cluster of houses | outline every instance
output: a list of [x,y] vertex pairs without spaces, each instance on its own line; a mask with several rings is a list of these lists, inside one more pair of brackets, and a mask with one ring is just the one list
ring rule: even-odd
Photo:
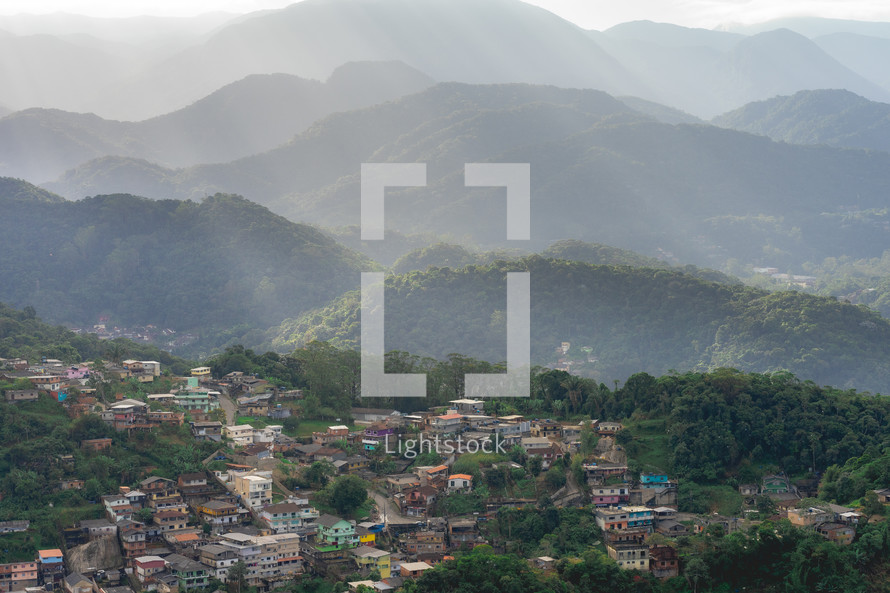
[[[677,482],[664,472],[630,473],[625,454],[613,438],[623,428],[620,423],[595,420],[574,425],[513,415],[495,416],[485,413],[483,400],[457,399],[446,406],[404,415],[392,409],[353,408],[351,415],[358,429],[336,423],[302,441],[285,435],[281,423],[258,428],[247,424],[225,425],[217,419],[221,391],[236,398],[239,415],[285,420],[294,409],[281,401],[302,396],[301,392],[270,391],[264,381],[236,372],[214,382],[209,367],[197,367],[177,393],[149,395],[148,402],[123,398],[101,410],[101,418],[118,431],[148,430],[168,423],[182,425],[188,412],[194,438],[226,444],[235,451],[213,457],[225,463],[226,470],[182,474],[175,480],[154,476],[101,498],[105,518],[82,521],[63,533],[68,550],[96,542],[117,547],[123,566],[70,566],[61,550],[41,550],[35,561],[0,565],[0,593],[50,585],[75,593],[131,593],[125,579],[135,579],[143,590],[177,593],[207,586],[212,578],[225,582],[231,566],[243,561],[248,585],[266,591],[304,571],[331,578],[359,572],[369,579],[350,583],[352,589],[364,585],[384,592],[452,557],[454,551],[487,543],[480,527],[488,514],[437,518],[435,508],[444,496],[474,491],[474,476],[450,470],[461,453],[505,452],[519,446],[528,458],[539,457],[545,473],[560,457],[581,451],[582,432],[589,429],[599,437],[596,453],[582,464],[590,500],[577,488],[572,497],[552,496],[560,504],[593,503],[595,521],[602,530],[608,554],[622,569],[648,571],[657,577],[677,576],[680,566],[675,547],[652,544],[651,533],[673,538],[719,526],[725,534],[741,528],[741,519],[710,515],[683,522],[677,512]],[[279,455],[296,465],[328,460],[339,474],[355,473],[384,487],[387,499],[374,520],[360,523],[320,512],[311,506],[307,492],[289,492],[274,478]],[[749,503],[757,496],[770,496],[792,522],[842,544],[851,543],[859,516],[854,510],[833,506],[792,509],[812,484],[792,484],[780,474],[738,488]],[[41,373],[22,360],[4,361],[7,376],[62,377],[46,372],[56,361],[45,361]],[[30,393],[6,393],[8,402],[28,401],[56,383],[36,380]],[[121,368],[134,376],[161,371],[150,362],[124,361]],[[428,451],[439,453],[443,462],[433,466],[416,466],[412,456]],[[396,468],[384,478],[369,470],[384,456]],[[111,446],[111,438],[83,440],[82,448],[99,451]],[[504,505],[534,503],[532,499],[488,500],[488,512]],[[0,533],[27,530],[27,522],[0,522]],[[553,569],[555,559],[543,556],[528,561],[542,570]],[[393,543],[385,548],[378,539],[385,528]],[[69,479],[61,488],[83,488],[83,482]],[[884,502],[890,502],[890,490],[878,492]]]
[[0,380],[11,382],[26,378],[33,385],[33,389],[17,390],[7,390],[6,400],[11,403],[35,401],[41,391],[46,392],[54,399],[64,402],[70,389],[75,388],[82,394],[89,396],[94,390],[88,386],[90,378],[94,376],[104,380],[124,380],[132,378],[142,382],[151,382],[161,375],[161,362],[126,360],[119,364],[105,362],[101,370],[95,368],[92,362],[75,365],[67,365],[60,360],[43,358],[39,363],[32,363],[22,358],[4,359],[0,358]]

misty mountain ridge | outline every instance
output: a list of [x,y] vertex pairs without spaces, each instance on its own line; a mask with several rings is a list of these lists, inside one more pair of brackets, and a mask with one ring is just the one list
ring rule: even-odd
[[752,101],[808,89],[827,88],[845,88],[874,100],[890,100],[890,91],[841,64],[812,41],[787,29],[778,29],[746,37],[646,22],[620,25],[595,36],[599,43],[653,91],[643,97],[690,112],[701,117],[712,117]]
[[[718,269],[730,259],[757,265],[786,267],[837,256],[880,257],[886,240],[882,213],[890,183],[890,154],[775,143],[766,138],[710,126],[662,124],[601,92],[518,85],[477,86],[444,83],[391,103],[329,116],[287,144],[266,153],[227,163],[172,170],[124,159],[107,159],[80,167],[45,188],[69,197],[125,191],[157,198],[200,198],[220,191],[244,195],[291,219],[329,227],[359,224],[360,166],[362,162],[428,162],[428,185],[423,188],[392,188],[388,194],[387,227],[408,234],[421,232],[462,237],[486,249],[500,247],[543,248],[556,240],[570,238],[608,244],[650,255],[669,251],[677,260]],[[512,246],[505,241],[503,190],[463,187],[464,162],[530,162],[532,173],[532,243]],[[874,213],[850,224],[843,214],[851,209]]]
[[782,96],[764,101],[755,102],[711,120],[714,125],[767,136],[775,140],[798,144],[823,144],[834,147],[857,148],[890,151],[890,104],[870,101],[846,90],[801,91],[790,96]]
[[[15,110],[36,107],[95,113],[107,119],[140,120],[175,111],[249,75],[283,73],[322,81],[344,63],[355,61],[401,61],[436,80],[486,84],[518,82],[604,90],[613,94],[636,96],[690,112],[699,117],[711,117],[751,101],[813,88],[845,88],[874,100],[886,100],[890,83],[880,65],[890,60],[886,47],[872,54],[855,49],[829,51],[843,66],[803,36],[810,46],[785,34],[780,40],[759,37],[782,27],[807,33],[801,21],[775,22],[748,35],[642,21],[621,24],[602,32],[588,32],[546,10],[514,0],[423,0],[307,0],[279,10],[266,10],[231,18],[218,14],[180,20],[128,18],[104,24],[93,19],[26,17],[13,29],[23,34],[0,33],[2,54],[19,60],[0,60],[0,74],[7,83],[0,90],[0,102]],[[820,35],[868,34],[879,40],[888,24],[816,20]],[[114,34],[114,22],[131,35]],[[155,28],[155,38],[143,32]]]
[[353,63],[340,66],[325,83],[284,74],[253,75],[225,87],[179,111],[140,122],[109,121],[92,114],[82,114],[44,109],[30,109],[14,113],[0,120],[0,174],[38,181],[48,181],[85,162],[106,156],[125,157],[147,160],[168,167],[180,167],[209,162],[222,162],[265,151],[284,143],[319,119],[331,113],[363,107],[419,91],[432,85],[433,80],[401,63],[383,63]]

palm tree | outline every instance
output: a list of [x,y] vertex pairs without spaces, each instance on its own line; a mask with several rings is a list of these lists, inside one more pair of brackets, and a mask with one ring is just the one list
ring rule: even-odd
[[572,375],[571,375],[560,381],[560,386],[566,389],[569,400],[571,412],[576,412],[580,409],[584,393],[586,390],[586,383],[582,378]]
[[124,343],[118,340],[114,340],[107,343],[105,350],[105,356],[115,364],[120,364],[121,362],[128,353],[128,348]]

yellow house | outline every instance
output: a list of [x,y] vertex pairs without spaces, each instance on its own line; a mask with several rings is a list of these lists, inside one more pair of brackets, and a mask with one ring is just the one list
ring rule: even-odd
[[200,379],[209,379],[211,375],[211,368],[206,366],[200,367],[192,368],[190,372],[191,376],[196,377]]
[[369,546],[373,546],[376,540],[376,535],[368,530],[368,529],[360,525],[357,525],[355,534],[359,536],[360,545]]
[[366,568],[370,570],[376,569],[380,574],[381,578],[384,579],[391,577],[390,553],[382,550],[363,545],[351,550],[351,553],[354,557],[360,571]]

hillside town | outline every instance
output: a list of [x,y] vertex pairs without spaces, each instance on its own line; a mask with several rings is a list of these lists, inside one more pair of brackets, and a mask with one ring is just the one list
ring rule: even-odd
[[[172,391],[125,398],[122,392],[107,402],[96,396],[97,382],[159,385],[163,370],[158,362],[129,360],[70,366],[46,358],[37,364],[14,358],[0,361],[0,380],[30,387],[4,391],[5,403],[20,407],[47,397],[73,418],[94,415],[120,436],[186,426],[195,443],[212,443],[216,451],[203,461],[204,469],[165,478],[151,473],[151,467],[139,468],[143,476],[128,486],[99,494],[102,516],[64,526],[61,548],[39,549],[32,561],[0,564],[0,592],[62,589],[69,593],[183,592],[226,583],[233,569],[248,586],[264,592],[307,575],[349,580],[350,588],[395,589],[458,552],[487,544],[503,549],[503,539],[494,537],[488,523],[503,510],[537,506],[544,497],[558,508],[587,508],[603,536],[606,553],[619,567],[669,579],[681,573],[680,561],[672,540],[695,533],[730,533],[779,517],[843,546],[851,543],[863,513],[833,504],[805,504],[818,485],[809,480],[793,482],[783,474],[765,475],[759,483],[740,484],[737,490],[746,503],[738,516],[680,513],[677,480],[663,471],[633,472],[621,440],[622,423],[592,418],[578,423],[487,413],[484,400],[455,399],[446,406],[404,414],[392,409],[352,408],[349,423],[314,421],[319,429],[301,435],[292,428],[301,415],[302,391],[282,391],[263,380],[237,371],[213,378],[210,367],[194,367],[188,376],[169,378]],[[371,495],[349,516],[339,516],[315,504],[316,490],[295,486],[292,476],[321,467],[327,472],[325,480],[357,475]],[[100,455],[112,445],[113,437],[83,439],[78,446],[88,455]],[[577,472],[564,472],[562,481],[547,478],[568,457],[582,459]],[[0,522],[0,537],[30,530],[27,519]],[[556,561],[547,555],[526,559],[536,570],[552,570]],[[83,490],[85,480],[72,477],[58,481],[58,490]],[[881,503],[890,503],[890,489],[876,491]],[[504,475],[511,475],[512,488],[503,487]]]

